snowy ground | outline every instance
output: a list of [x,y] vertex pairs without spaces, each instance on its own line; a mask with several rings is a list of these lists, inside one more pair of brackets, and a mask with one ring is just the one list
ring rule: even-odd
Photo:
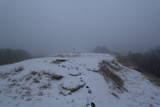
[[[147,80],[143,75],[136,71],[123,66],[119,64],[113,56],[106,54],[83,54],[75,55],[71,54],[65,55],[58,55],[51,57],[43,58],[28,60],[18,63],[4,66],[0,66],[0,107],[160,107],[160,88],[154,85]],[[97,72],[99,69],[98,64],[103,60],[104,60],[116,67],[121,69],[113,72],[123,79],[124,83],[124,87],[128,91],[121,92],[115,88],[113,86],[112,82],[106,81],[101,73]],[[116,64],[112,62],[118,63]]]

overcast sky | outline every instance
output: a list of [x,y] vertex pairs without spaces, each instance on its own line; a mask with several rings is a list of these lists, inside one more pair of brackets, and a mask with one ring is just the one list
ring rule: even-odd
[[107,46],[112,49],[121,52],[130,50],[137,51],[144,50],[160,45],[160,0],[0,0],[0,48],[20,48],[28,50],[34,53],[46,53],[50,54],[56,52],[71,52],[75,47],[77,51],[83,52],[90,50],[98,45],[103,45]]

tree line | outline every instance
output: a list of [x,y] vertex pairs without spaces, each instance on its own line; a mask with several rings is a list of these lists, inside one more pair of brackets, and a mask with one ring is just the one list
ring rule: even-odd
[[9,64],[14,63],[20,61],[22,61],[28,59],[32,57],[30,53],[24,50],[20,49],[0,49],[0,65]]

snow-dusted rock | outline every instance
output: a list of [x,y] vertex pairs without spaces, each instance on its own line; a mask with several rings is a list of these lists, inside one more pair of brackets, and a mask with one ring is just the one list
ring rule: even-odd
[[64,83],[60,84],[60,91],[61,89],[60,93],[64,95],[72,94],[73,93],[84,87],[86,83],[84,81],[82,78],[78,78],[74,77],[75,78],[71,77],[73,78],[69,77],[71,78],[67,78],[62,82]]

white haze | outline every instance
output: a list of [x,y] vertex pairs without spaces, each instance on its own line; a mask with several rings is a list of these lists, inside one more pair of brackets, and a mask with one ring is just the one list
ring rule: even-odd
[[35,54],[48,54],[60,52],[72,52],[73,48],[75,48],[77,52],[86,52],[91,50],[98,45],[104,45],[116,51],[121,52],[126,52],[130,50],[135,51],[143,51],[159,45],[160,45],[160,0],[0,0],[0,48],[21,48],[30,51]]

